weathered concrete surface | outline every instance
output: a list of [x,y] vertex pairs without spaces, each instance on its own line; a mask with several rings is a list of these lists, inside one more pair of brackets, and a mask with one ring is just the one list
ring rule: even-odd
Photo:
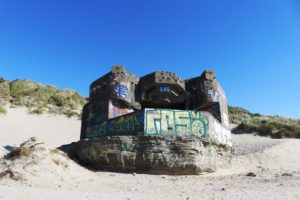
[[139,135],[150,136],[157,136],[162,137],[169,136],[187,138],[200,138],[211,141],[217,144],[232,146],[231,135],[230,130],[223,126],[211,113],[202,111],[196,112],[189,110],[159,109],[145,109],[144,113],[133,113],[112,119],[106,122],[88,128],[88,133],[86,136],[87,139],[94,139],[106,136],[135,136]]
[[211,172],[216,170],[218,166],[222,166],[227,157],[222,154],[229,155],[232,144],[230,131],[228,127],[228,111],[225,93],[217,81],[215,73],[211,71],[205,71],[199,76],[184,81],[174,73],[158,71],[139,78],[132,74],[125,71],[124,66],[114,66],[111,71],[91,84],[89,103],[85,105],[83,111],[80,141],[75,144],[75,151],[80,161],[97,169],[105,169],[121,171],[138,170],[160,173],[187,174],[198,174],[202,172]]
[[[225,93],[216,79],[215,73],[211,71],[205,71],[199,76],[184,81],[174,73],[160,71],[154,72],[139,78],[132,74],[125,71],[125,68],[121,66],[114,66],[111,71],[92,83],[90,87],[90,96],[88,104],[84,106],[82,118],[81,139],[88,139],[116,135],[136,135],[143,132],[144,127],[143,122],[143,114],[146,109],[166,109],[186,111],[207,112],[217,119],[224,128],[228,128],[229,124],[227,102]],[[190,125],[180,124],[180,121],[188,121],[179,119],[176,127],[190,127]],[[167,133],[177,136],[177,131],[171,131]],[[180,132],[189,132],[183,130]],[[155,120],[155,123],[159,121]]]
[[229,165],[231,152],[231,148],[225,146],[215,145],[209,142],[199,139],[184,139],[180,137],[164,137],[130,136],[112,136],[110,137],[102,137],[98,139],[88,140],[81,140],[75,144],[75,149],[76,155],[80,162],[84,164],[92,167],[97,170],[128,171],[139,171],[153,173],[178,174],[199,174],[203,172],[214,172],[217,168]]

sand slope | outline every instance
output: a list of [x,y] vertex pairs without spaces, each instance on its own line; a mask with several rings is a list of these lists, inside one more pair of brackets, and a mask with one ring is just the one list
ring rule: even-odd
[[[76,119],[69,119],[63,116],[41,115],[28,115],[25,109],[20,108],[16,109],[9,109],[7,116],[0,116],[0,146],[18,144],[33,136],[46,143],[35,146],[37,150],[27,158],[13,161],[0,160],[0,172],[9,169],[14,170],[25,179],[14,181],[8,175],[0,179],[0,199],[99,199],[300,199],[300,140],[292,139],[282,139],[278,140],[250,135],[234,135],[235,153],[232,159],[232,167],[228,169],[222,169],[212,174],[205,174],[201,176],[176,176],[114,173],[110,172],[93,172],[86,169],[66,157],[63,153],[51,150],[52,148],[75,141],[79,138],[80,122]],[[257,177],[246,176],[248,172],[253,172]]]
[[53,148],[78,140],[80,136],[80,130],[81,122],[76,118],[71,118],[71,119],[61,115],[57,115],[45,114],[40,115],[32,114],[28,114],[28,110],[25,108],[9,108],[6,115],[0,115],[0,146],[9,145],[18,145],[33,136],[34,136],[45,142],[48,146]]

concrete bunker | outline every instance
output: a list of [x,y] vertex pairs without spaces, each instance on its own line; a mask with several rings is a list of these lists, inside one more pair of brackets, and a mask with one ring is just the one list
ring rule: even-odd
[[214,171],[217,167],[220,160],[218,152],[228,152],[232,145],[231,134],[228,128],[228,111],[225,93],[216,79],[214,71],[204,71],[200,76],[183,81],[176,73],[159,71],[151,73],[139,78],[132,74],[125,71],[124,66],[113,66],[112,71],[101,77],[91,84],[89,101],[84,107],[83,112],[81,134],[81,141],[77,143],[76,153],[81,161],[100,169],[125,170],[145,170],[153,172],[188,174],[196,174],[206,171]]

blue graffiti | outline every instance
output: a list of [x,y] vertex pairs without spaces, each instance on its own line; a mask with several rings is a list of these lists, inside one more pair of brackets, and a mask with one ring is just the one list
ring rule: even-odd
[[129,91],[127,87],[123,85],[119,84],[115,87],[115,91],[114,91],[116,96],[119,97],[123,98],[127,98],[129,93]]
[[161,86],[160,88],[160,92],[170,92],[171,90],[172,89],[168,86]]
[[89,127],[87,133],[87,139],[91,139],[103,136],[124,135],[136,135],[140,132],[143,132],[144,124],[144,114],[142,113],[132,113],[130,114],[124,115],[113,119],[107,120],[105,120],[100,123],[94,124]]

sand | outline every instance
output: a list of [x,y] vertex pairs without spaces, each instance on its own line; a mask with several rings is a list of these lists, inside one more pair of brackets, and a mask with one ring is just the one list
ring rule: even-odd
[[[76,118],[68,118],[62,115],[46,114],[39,115],[35,114],[28,114],[28,109],[24,108],[8,108],[8,113],[5,115],[0,115],[0,146],[9,145],[16,146],[33,136],[38,138],[52,148],[55,148],[63,144],[67,144],[78,140],[80,136],[80,130],[81,122]],[[0,152],[0,156],[3,151],[1,148]]]
[[[80,129],[80,121],[75,118],[70,119],[63,116],[47,115],[29,115],[24,108],[8,109],[7,115],[0,115],[0,146],[11,145],[18,145],[34,135],[45,144],[41,144],[40,149],[43,149],[30,158],[12,162],[0,160],[0,173],[8,167],[17,171],[25,180],[15,181],[6,176],[0,180],[0,199],[71,199],[75,200],[80,199],[182,199],[259,199],[300,199],[300,140],[294,139],[272,139],[251,134],[233,135],[235,154],[232,159],[232,167],[227,169],[221,169],[214,173],[197,176],[180,176],[158,175],[114,173],[110,172],[93,172],[82,167],[59,152],[53,153],[52,148],[78,140]],[[7,152],[1,147],[2,156]],[[251,171],[253,176],[246,176]]]

